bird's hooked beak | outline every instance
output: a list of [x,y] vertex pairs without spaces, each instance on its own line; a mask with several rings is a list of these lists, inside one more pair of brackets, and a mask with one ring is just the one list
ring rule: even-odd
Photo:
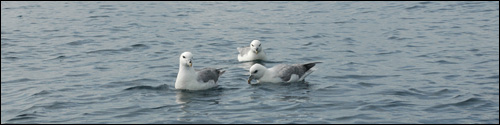
[[255,77],[252,75],[250,75],[247,82],[249,83],[247,84],[251,84],[251,80]]
[[256,48],[254,52],[257,54],[259,53],[259,48]]
[[188,63],[191,68],[192,66],[192,61],[190,59]]

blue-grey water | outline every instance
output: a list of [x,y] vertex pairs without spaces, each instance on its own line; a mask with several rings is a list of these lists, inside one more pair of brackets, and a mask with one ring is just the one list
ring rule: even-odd
[[[499,1],[477,2],[472,1],[434,2],[415,1],[411,2],[309,2],[305,1],[239,2],[206,2],[202,1],[180,2],[127,2],[111,1],[73,2],[1,1],[1,123],[438,123],[499,123]],[[304,82],[291,83],[250,85],[246,83],[249,66],[254,63],[261,63],[268,67],[283,63],[292,63],[323,62],[315,66],[319,69],[309,75]],[[175,91],[174,84],[178,70],[178,57],[184,50],[194,53],[194,68],[211,67],[227,70],[219,79],[219,86],[205,91]],[[270,60],[263,62],[237,62],[237,47],[248,46],[253,39],[260,40]]]

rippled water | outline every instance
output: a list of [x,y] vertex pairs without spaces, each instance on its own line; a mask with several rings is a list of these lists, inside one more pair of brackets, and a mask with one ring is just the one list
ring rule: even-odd
[[[201,1],[183,2],[73,2],[1,1],[1,123],[494,123],[499,124],[499,2],[347,2],[291,2],[283,1],[261,2],[205,2]],[[254,63],[261,63],[269,67],[282,63],[304,63],[317,61],[324,62],[317,65],[318,70],[309,75],[304,83],[247,85],[248,67]],[[228,71],[220,77],[218,88],[202,91],[178,91],[173,88],[178,69],[178,55],[185,51],[191,51],[194,55],[194,68],[208,67],[223,68]],[[259,39],[270,58],[270,62],[254,62],[238,63],[236,47],[248,45],[252,39]]]

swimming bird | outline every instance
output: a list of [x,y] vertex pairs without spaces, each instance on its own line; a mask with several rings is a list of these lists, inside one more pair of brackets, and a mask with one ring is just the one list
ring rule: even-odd
[[179,70],[175,83],[175,87],[176,89],[197,90],[203,90],[211,88],[217,86],[217,82],[219,77],[225,72],[224,70],[211,68],[206,68],[196,71],[195,70],[193,66],[192,68],[193,56],[191,52],[185,52],[180,55],[179,60]]
[[245,61],[262,60],[266,60],[266,54],[263,50],[261,46],[261,42],[258,40],[253,40],[250,44],[250,46],[246,47],[238,47],[237,49],[239,52],[238,57],[238,61],[241,62]]
[[304,81],[305,77],[312,73],[312,72],[316,70],[316,68],[312,68],[319,62],[312,62],[314,63],[298,64],[280,64],[275,66],[271,68],[267,68],[262,65],[257,63],[257,64],[252,65],[252,66],[249,71],[250,75],[248,79],[248,84],[251,84],[251,79],[255,79],[259,82],[257,83],[267,82],[271,83],[290,82]]

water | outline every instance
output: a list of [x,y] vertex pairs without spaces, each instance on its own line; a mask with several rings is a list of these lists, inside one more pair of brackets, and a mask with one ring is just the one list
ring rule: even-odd
[[[115,1],[99,2],[37,2],[1,1],[1,123],[437,123],[499,123],[499,2],[418,2],[292,2],[282,1],[260,2],[206,2],[202,1],[180,2],[119,2]],[[259,62],[269,67],[282,63],[324,62],[317,65],[318,70],[309,75],[303,83],[247,85],[248,68],[253,62],[241,63],[237,61],[237,47],[248,46],[253,39],[259,39],[271,60],[267,62]],[[219,78],[219,87],[204,91],[178,91],[173,88],[178,69],[178,56],[185,51],[191,51],[194,55],[194,68],[213,67],[228,70]]]

